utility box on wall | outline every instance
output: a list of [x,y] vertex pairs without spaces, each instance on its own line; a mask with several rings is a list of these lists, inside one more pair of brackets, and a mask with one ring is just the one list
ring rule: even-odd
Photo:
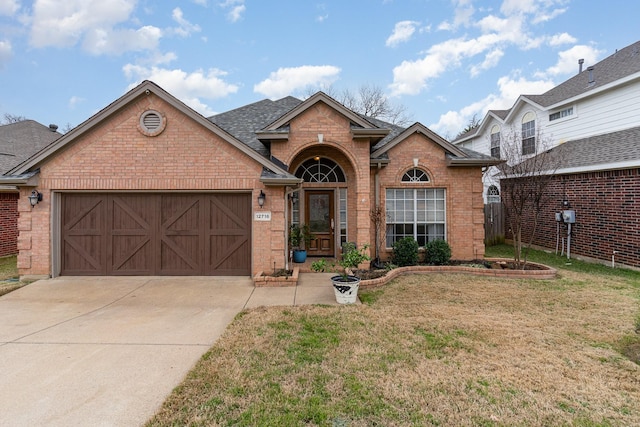
[[562,218],[565,223],[572,224],[576,222],[575,210],[564,210],[562,213]]

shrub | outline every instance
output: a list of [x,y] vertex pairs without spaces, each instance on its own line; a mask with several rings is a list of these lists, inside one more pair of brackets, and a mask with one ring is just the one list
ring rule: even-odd
[[417,265],[418,261],[418,249],[419,247],[417,241],[411,237],[406,237],[395,242],[393,246],[392,263],[400,267],[405,266],[410,266]]
[[447,265],[451,257],[451,249],[449,245],[446,241],[439,239],[433,240],[427,243],[425,247],[425,261],[427,264],[438,265]]

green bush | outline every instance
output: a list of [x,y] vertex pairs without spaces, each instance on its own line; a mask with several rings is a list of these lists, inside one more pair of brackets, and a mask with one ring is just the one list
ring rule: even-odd
[[449,245],[446,241],[439,239],[433,240],[427,243],[425,247],[425,263],[433,265],[447,265],[451,257],[451,249]]
[[412,266],[418,264],[418,249],[419,247],[417,241],[411,237],[406,237],[395,242],[393,246],[392,263],[398,266]]

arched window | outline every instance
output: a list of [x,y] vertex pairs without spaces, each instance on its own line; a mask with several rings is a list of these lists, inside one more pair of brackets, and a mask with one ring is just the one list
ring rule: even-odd
[[326,183],[335,182],[346,182],[345,175],[340,166],[330,159],[318,157],[315,157],[305,161],[302,165],[300,165],[295,172],[295,176],[304,180],[304,182]]
[[490,145],[491,152],[491,156],[496,158],[500,158],[500,143],[501,141],[500,128],[498,125],[494,125],[491,129],[490,139],[491,147]]
[[403,176],[401,180],[403,182],[429,182],[429,178],[427,174],[422,170],[417,168],[413,168],[406,172]]
[[523,116],[522,123],[522,131],[521,135],[522,145],[522,154],[525,155],[534,154],[536,150],[536,146],[535,135],[536,131],[535,126],[535,116],[533,112],[528,112]]
[[490,185],[487,191],[487,203],[500,203],[500,193],[498,187],[494,185]]

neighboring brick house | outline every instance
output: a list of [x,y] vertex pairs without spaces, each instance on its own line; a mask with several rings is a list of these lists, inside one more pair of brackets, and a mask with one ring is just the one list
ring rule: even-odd
[[[522,154],[532,156],[541,149],[538,137],[544,138],[563,159],[549,192],[553,202],[543,213],[533,244],[552,249],[556,248],[556,230],[560,228],[561,236],[567,237],[568,228],[567,224],[556,224],[554,214],[569,208],[562,202],[567,201],[576,214],[576,223],[572,225],[571,254],[611,261],[613,255],[618,263],[640,267],[640,236],[639,232],[640,204],[636,200],[640,183],[640,40],[616,52],[592,66],[584,67],[580,61],[578,74],[541,95],[521,95],[510,110],[489,110],[480,126],[452,141],[455,145],[498,156],[507,137],[516,135],[516,141],[522,144]],[[493,167],[484,176],[485,203],[500,202],[500,177]]]
[[[61,134],[56,132],[58,126],[52,125],[48,127],[32,120],[26,120],[0,126],[0,175],[4,174],[26,160],[35,153],[61,136]],[[4,185],[0,182],[0,257],[17,254],[18,222],[18,205],[19,191],[15,185]]]
[[[246,275],[285,266],[288,260],[287,233],[291,222],[313,223],[317,235],[310,249],[310,256],[338,257],[341,242],[371,243],[375,237],[369,213],[378,204],[388,211],[389,242],[409,234],[421,242],[442,237],[450,243],[454,258],[469,259],[484,255],[483,232],[482,168],[496,163],[495,159],[453,146],[417,122],[407,129],[358,115],[320,91],[304,101],[289,97],[276,101],[262,101],[206,119],[153,83],[147,80],[1,178],[1,184],[20,186],[19,251],[18,266],[21,275]],[[35,190],[43,197],[32,209],[27,196]]]

